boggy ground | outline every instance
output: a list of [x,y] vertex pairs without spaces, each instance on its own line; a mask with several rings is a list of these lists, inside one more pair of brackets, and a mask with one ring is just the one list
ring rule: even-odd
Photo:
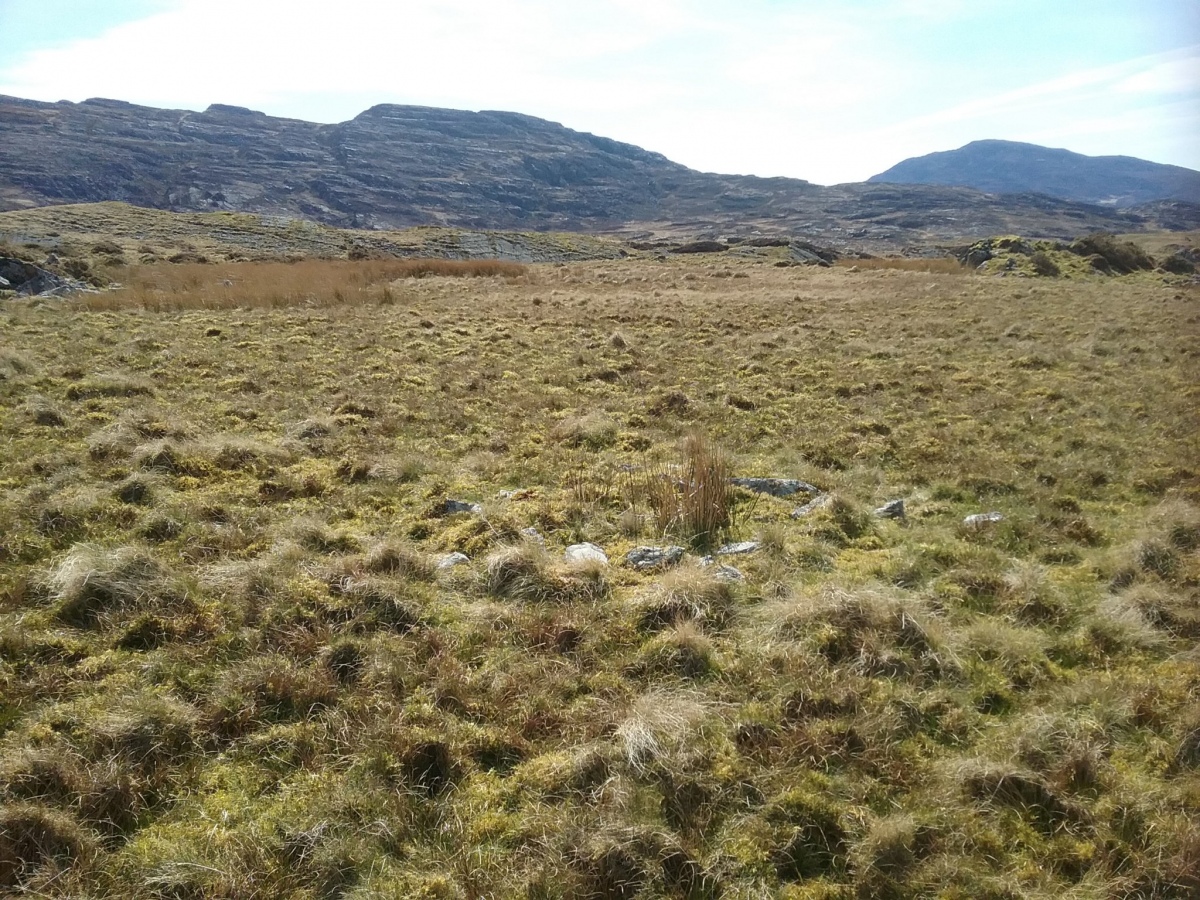
[[[0,889],[86,897],[1193,897],[1200,888],[1200,612],[1197,291],[1153,275],[1055,281],[907,271],[779,268],[763,263],[683,259],[518,267],[496,277],[396,279],[380,263],[151,267],[122,273],[128,291],[72,301],[9,301],[0,316]],[[792,519],[799,500],[716,490],[729,519],[721,534],[680,533],[661,497],[688,487],[674,466],[701,433],[737,474],[800,477],[828,493],[825,505]],[[642,573],[620,564],[630,547],[662,542],[692,550],[677,570]],[[745,581],[725,581],[696,560],[725,539],[760,539],[759,551],[732,559]],[[605,548],[612,564],[564,562],[563,548],[585,539]],[[880,520],[871,510],[902,497],[908,520]],[[447,498],[481,503],[482,511],[446,515]],[[972,529],[963,517],[992,510],[1005,519]],[[439,570],[452,550],[471,562]]]

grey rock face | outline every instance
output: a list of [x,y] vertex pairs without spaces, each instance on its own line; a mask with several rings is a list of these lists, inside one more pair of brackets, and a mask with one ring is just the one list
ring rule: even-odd
[[575,563],[592,561],[607,565],[609,561],[604,551],[596,545],[589,542],[567,546],[564,555],[566,561]]
[[874,510],[875,517],[902,520],[906,518],[905,503],[903,499],[895,499]]
[[38,266],[14,258],[0,257],[0,278],[5,284],[1,286],[13,288],[18,294],[29,295],[57,295],[84,288],[81,282],[55,274]]
[[[836,234],[853,242],[891,245],[1013,232],[1067,236],[1089,231],[1129,232],[1149,225],[1139,214],[1016,194],[989,196],[966,188],[905,184],[847,184],[823,187],[796,179],[720,175],[691,170],[650,151],[517,113],[379,105],[342,124],[318,124],[213,106],[202,112],[157,109],[109,100],[52,103],[0,96],[0,209],[112,200],[176,211],[233,210],[362,229],[400,228],[439,222],[459,228],[604,231],[624,223],[688,222],[696,233],[743,228],[746,222],[767,217],[780,234]],[[793,261],[821,265],[825,257],[797,240],[788,251]],[[528,246],[508,247],[480,237],[490,253],[527,258]],[[1171,217],[1188,220],[1195,214],[1176,210]]]
[[745,488],[756,493],[764,493],[776,497],[785,498],[801,492],[813,495],[821,494],[820,489],[806,482],[794,479],[787,479],[771,477],[739,477],[731,479],[734,485]]
[[625,561],[626,565],[638,571],[652,571],[668,568],[676,565],[682,560],[685,551],[683,547],[677,546],[658,547],[644,546],[632,549],[626,554]]

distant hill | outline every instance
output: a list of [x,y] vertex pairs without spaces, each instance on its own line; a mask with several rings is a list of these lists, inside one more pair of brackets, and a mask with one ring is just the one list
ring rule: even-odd
[[1064,239],[1099,230],[1127,232],[1161,228],[1166,216],[1183,227],[1200,227],[1200,206],[1118,210],[1031,194],[988,195],[968,188],[935,185],[849,184],[824,187],[801,180],[702,173],[638,147],[516,113],[389,105],[374,106],[346,123],[318,124],[217,104],[202,112],[156,109],[113,100],[47,103],[0,95],[0,211],[64,204],[114,201],[179,212],[245,212],[365,230],[390,230],[429,225],[480,230],[565,231],[663,237],[775,234],[807,236],[828,244],[878,249],[975,239],[1002,232]]
[[1068,200],[1126,208],[1161,200],[1171,200],[1200,203],[1200,172],[1177,166],[1160,164],[1125,156],[1092,157],[1061,149],[1053,149],[1033,144],[998,140],[979,140],[958,149],[907,159],[884,172],[870,177],[867,182],[961,186],[992,193],[1017,193],[1034,192]]

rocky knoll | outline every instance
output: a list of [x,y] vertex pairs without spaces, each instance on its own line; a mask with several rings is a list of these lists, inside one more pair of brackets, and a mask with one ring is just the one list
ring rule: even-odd
[[978,237],[1007,232],[1066,238],[1095,230],[1130,231],[1158,227],[1167,216],[1176,227],[1197,227],[1200,206],[1118,210],[1029,195],[991,195],[964,188],[925,185],[857,184],[823,187],[800,180],[699,173],[646,150],[517,113],[460,111],[392,105],[374,106],[348,122],[326,125],[273,117],[237,107],[215,105],[202,112],[154,109],[111,100],[47,103],[0,96],[0,210],[110,200],[175,211],[241,211],[306,219],[343,227],[386,230],[424,224],[493,229],[588,231],[651,235],[784,233],[820,235],[824,241],[869,247]]

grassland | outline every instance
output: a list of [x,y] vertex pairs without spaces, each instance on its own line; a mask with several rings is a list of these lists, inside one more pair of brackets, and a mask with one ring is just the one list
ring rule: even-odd
[[[1200,888],[1200,463],[1195,413],[1200,397],[1198,288],[1159,275],[1031,279],[883,268],[777,268],[768,261],[684,258],[515,267],[487,277],[405,277],[381,262],[148,266],[121,272],[124,291],[63,301],[6,301],[0,319],[0,890],[70,897],[983,898],[1195,897]],[[800,502],[706,484],[724,514],[697,528],[671,510],[723,462],[736,475],[797,477],[822,489],[826,501],[795,519]],[[644,573],[621,564],[628,549],[668,543],[689,549],[678,568]],[[698,559],[726,540],[760,540],[757,552],[727,559],[745,578],[731,581]],[[603,547],[612,563],[566,562],[563,549],[584,540]],[[903,498],[905,520],[879,519],[873,509]],[[1004,520],[971,528],[963,517],[993,510]],[[447,499],[480,504],[478,512],[448,513]],[[470,562],[438,568],[452,551]]]

